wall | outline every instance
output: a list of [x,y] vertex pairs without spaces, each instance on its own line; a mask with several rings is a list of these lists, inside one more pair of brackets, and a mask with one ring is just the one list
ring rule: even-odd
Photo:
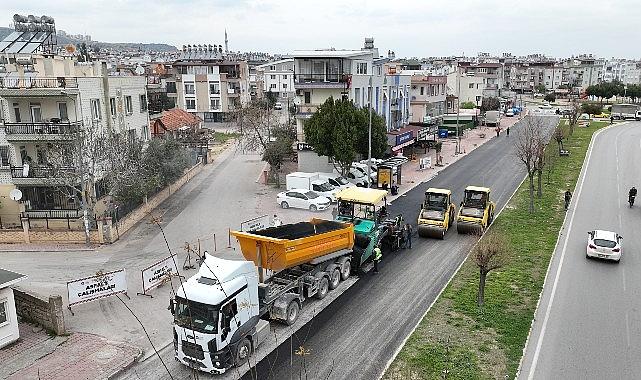
[[6,302],[7,310],[8,323],[0,326],[0,348],[1,348],[13,342],[19,338],[19,333],[16,314],[16,308],[14,302],[14,296],[12,288],[2,288],[0,291],[0,302]]
[[320,156],[312,151],[298,151],[298,170],[302,172],[306,172],[310,173],[312,172],[331,173],[334,171],[334,167],[327,156]]
[[[119,97],[122,102],[122,110],[118,109],[117,122],[120,131],[127,131],[132,129],[136,129],[136,135],[146,140],[149,138],[149,134],[143,137],[143,131],[148,131],[149,118],[148,111],[142,109],[140,95],[146,95],[146,78],[141,76],[122,76],[120,77],[108,77],[108,98],[103,101],[108,104],[110,97]],[[132,114],[125,113],[124,96],[131,96],[132,100]]]
[[66,333],[63,309],[62,296],[51,296],[46,300],[22,290],[14,289],[15,303],[16,313],[25,320],[39,324],[49,331],[57,335],[62,335]]

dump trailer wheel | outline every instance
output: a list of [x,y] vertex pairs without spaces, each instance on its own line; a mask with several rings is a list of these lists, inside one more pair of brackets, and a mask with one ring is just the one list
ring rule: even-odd
[[341,265],[341,270],[340,268],[341,276],[341,280],[344,281],[348,279],[350,277],[351,273],[351,264],[350,260],[345,260]]
[[299,314],[300,310],[300,306],[297,300],[293,299],[293,301],[292,299],[287,307],[286,314],[286,318],[284,321],[286,325],[291,326],[297,321]]
[[332,290],[336,289],[340,283],[341,279],[341,273],[339,269],[340,268],[336,268],[332,270],[330,274],[329,289]]
[[329,290],[329,282],[326,276],[324,276],[317,281],[319,281],[318,285],[318,289],[315,295],[316,299],[322,300],[328,294]]

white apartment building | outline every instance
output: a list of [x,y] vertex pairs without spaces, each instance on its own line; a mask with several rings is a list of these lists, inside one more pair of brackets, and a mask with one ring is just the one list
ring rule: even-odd
[[641,84],[641,62],[632,60],[618,59],[611,59],[604,62],[603,75],[603,81],[610,82],[617,80],[625,84]]
[[436,122],[446,111],[447,76],[436,76],[420,74],[413,74],[411,78],[410,102],[411,106],[411,122],[426,123]]
[[149,120],[147,107],[146,78],[142,76],[128,76],[108,77],[105,62],[78,63],[67,57],[34,55],[30,56],[11,56],[0,65],[3,69],[0,75],[0,105],[3,117],[0,127],[0,195],[3,199],[0,215],[4,223],[19,223],[19,204],[8,197],[9,192],[17,187],[23,194],[22,202],[28,212],[36,210],[50,210],[53,219],[56,212],[79,213],[79,200],[66,197],[52,185],[51,172],[47,165],[47,147],[73,138],[73,133],[80,128],[94,128],[124,134],[132,138],[149,139]]
[[205,123],[226,121],[231,113],[251,101],[251,95],[249,79],[249,70],[247,62],[235,59],[229,59],[220,46],[204,45],[189,45],[184,47],[179,59],[173,63],[173,73],[175,77],[176,106],[203,119]]
[[282,99],[289,99],[293,98],[295,93],[294,86],[294,58],[289,58],[256,66],[256,70],[257,82],[261,82],[263,85],[263,93],[272,92]]
[[483,77],[472,75],[474,74],[468,74],[461,72],[457,72],[456,70],[447,75],[447,92],[457,98],[458,98],[460,103],[467,102],[472,102],[479,105],[481,104],[484,93],[485,84]]

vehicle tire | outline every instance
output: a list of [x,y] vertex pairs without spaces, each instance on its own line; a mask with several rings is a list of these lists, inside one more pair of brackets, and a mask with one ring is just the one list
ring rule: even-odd
[[318,289],[315,295],[316,298],[320,300],[324,298],[328,294],[329,288],[329,282],[326,276],[324,276],[318,280]]
[[251,342],[245,337],[239,344],[236,349],[235,358],[235,366],[241,366],[245,364],[248,360],[251,353]]
[[285,201],[284,200],[281,204],[281,208],[285,209],[289,208],[289,204]]
[[340,283],[341,279],[341,272],[339,268],[335,268],[330,274],[329,287],[330,290],[333,290],[337,288]]
[[289,326],[293,325],[297,320],[299,316],[300,309],[300,305],[299,304],[296,300],[292,300],[287,307],[285,324]]
[[317,207],[314,205],[310,205],[309,210],[313,212],[317,211]]
[[350,260],[346,260],[342,263],[340,271],[341,273],[341,280],[344,281],[348,279],[351,273],[351,264]]
[[441,232],[441,234],[440,239],[443,240],[444,240],[445,235],[446,231],[444,227]]

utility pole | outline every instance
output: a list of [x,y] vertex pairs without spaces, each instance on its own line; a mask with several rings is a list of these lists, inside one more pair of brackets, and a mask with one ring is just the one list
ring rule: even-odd
[[372,148],[372,108],[373,92],[372,94],[373,86],[373,66],[370,74],[369,83],[369,114],[368,137],[368,161],[367,170],[368,178],[367,180],[369,184],[371,181],[371,170]]
[[460,107],[461,87],[461,83],[460,67],[458,63],[457,64],[457,75],[458,83],[457,88],[458,86],[457,99],[457,106],[456,129],[456,145],[455,154],[460,154],[460,132],[459,127]]

